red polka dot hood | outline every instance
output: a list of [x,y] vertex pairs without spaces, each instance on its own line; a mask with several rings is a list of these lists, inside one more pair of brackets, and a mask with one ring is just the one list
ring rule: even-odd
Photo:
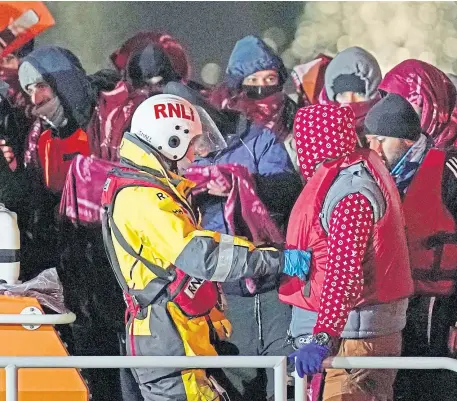
[[336,159],[354,152],[357,142],[357,136],[355,128],[355,117],[354,113],[350,107],[339,107],[331,105],[322,105],[318,104],[299,109],[295,117],[294,126],[294,134],[296,143],[298,163],[304,178],[308,181],[314,174],[318,165],[328,159]]

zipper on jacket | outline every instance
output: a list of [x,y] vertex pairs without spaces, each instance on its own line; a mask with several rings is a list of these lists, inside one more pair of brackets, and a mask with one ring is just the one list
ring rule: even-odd
[[261,307],[260,294],[256,294],[254,298],[255,300],[255,316],[258,327],[258,339],[260,343],[260,345],[263,349],[264,344],[263,333],[263,327],[262,318]]
[[250,154],[252,158],[254,161],[255,163],[255,157],[254,155],[249,148],[240,137],[240,140],[243,145],[247,150]]

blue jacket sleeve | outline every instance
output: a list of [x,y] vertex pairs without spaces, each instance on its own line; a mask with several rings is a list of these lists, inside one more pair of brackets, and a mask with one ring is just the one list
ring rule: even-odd
[[269,129],[264,129],[262,134],[257,139],[254,150],[256,155],[258,166],[258,173],[255,177],[257,188],[257,192],[260,198],[265,204],[278,224],[283,227],[287,224],[288,218],[292,208],[302,189],[302,183],[298,174],[294,168],[283,143],[277,141],[275,136]]

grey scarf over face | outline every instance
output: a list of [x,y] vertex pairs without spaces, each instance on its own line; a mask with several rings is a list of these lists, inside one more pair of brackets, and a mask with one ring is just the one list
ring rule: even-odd
[[325,89],[329,99],[334,102],[336,94],[333,89],[334,80],[341,75],[348,75],[353,74],[360,78],[365,84],[365,92],[367,99],[371,99],[376,96],[378,86],[382,79],[382,75],[380,67],[375,57],[365,50],[359,47],[350,47],[337,54],[333,60],[329,64],[325,73]]
[[[35,106],[32,111],[32,114],[42,119],[53,128],[57,129],[64,126],[67,121],[64,109],[59,97],[55,93],[55,97],[41,106]],[[21,85],[24,91],[26,91],[29,85],[41,83],[47,83],[42,75],[33,65],[26,61],[20,65],[18,73]]]
[[52,127],[52,128],[57,129],[62,127],[66,125],[67,121],[64,109],[57,95],[53,99],[38,107],[33,107],[32,114],[42,119]]

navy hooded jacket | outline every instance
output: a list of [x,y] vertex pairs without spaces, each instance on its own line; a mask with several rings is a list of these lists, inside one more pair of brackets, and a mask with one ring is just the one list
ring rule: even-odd
[[266,70],[274,70],[278,72],[280,85],[283,85],[287,78],[287,71],[282,60],[271,47],[270,47],[261,39],[253,35],[249,35],[239,40],[236,44],[231,54],[226,71],[226,76],[224,80],[229,88],[236,89],[240,88],[244,79],[256,72]]

